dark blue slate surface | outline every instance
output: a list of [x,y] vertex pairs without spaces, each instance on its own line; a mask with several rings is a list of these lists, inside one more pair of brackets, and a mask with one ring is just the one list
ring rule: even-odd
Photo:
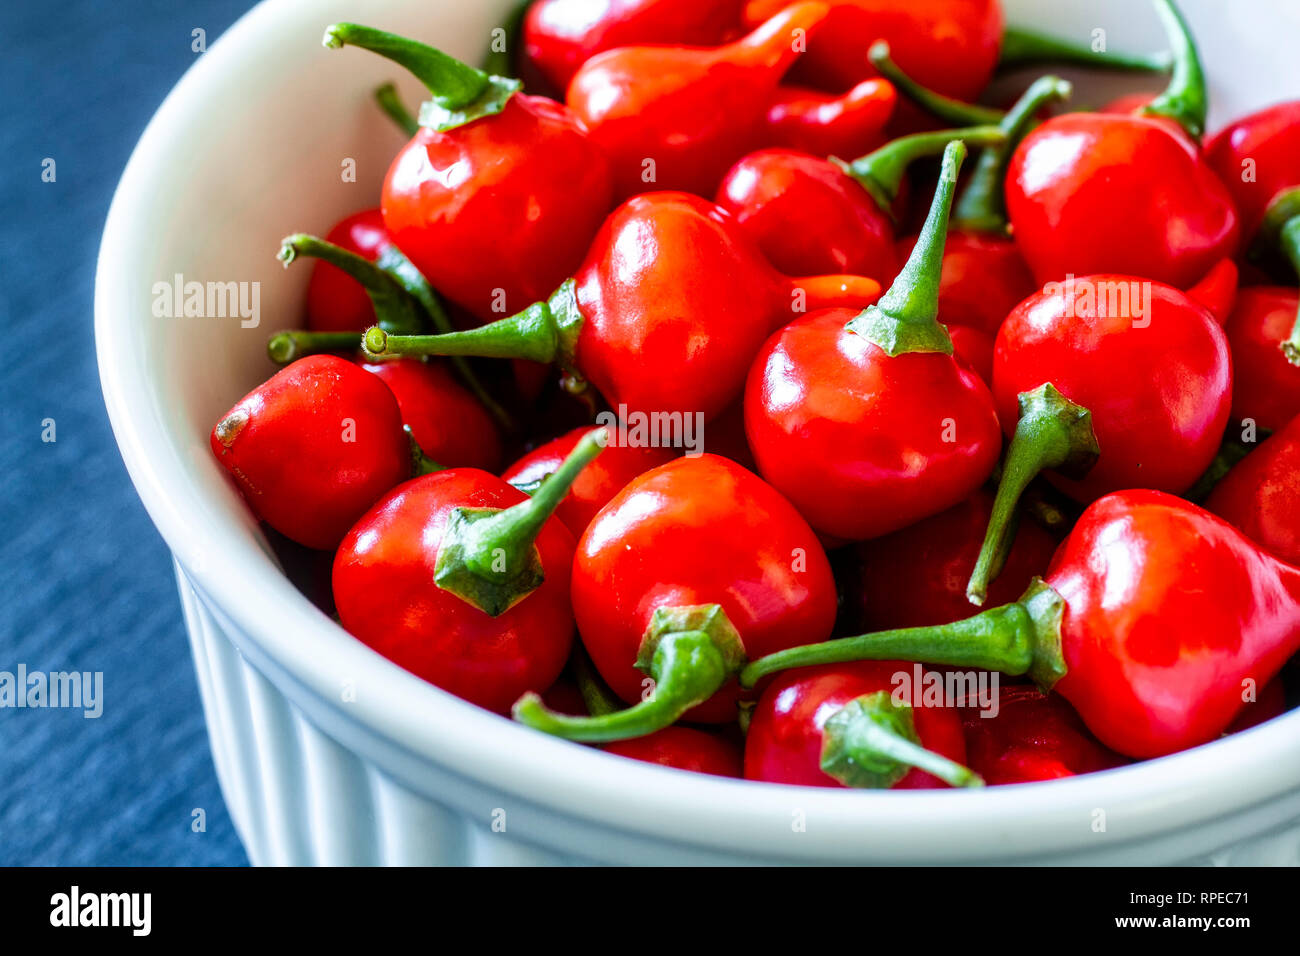
[[[191,30],[202,26],[210,43],[251,4],[248,0],[120,0],[69,0],[55,5],[30,2],[0,3],[0,86],[6,102],[0,135],[0,323],[7,346],[0,394],[0,669],[103,671],[104,714],[97,720],[69,710],[0,710],[0,864],[240,865],[248,863],[218,791],[168,554],[130,485],[106,421],[92,350],[92,291],[95,258],[111,195],[132,148],[154,110],[193,59]],[[57,162],[55,183],[41,182],[42,160],[49,156]],[[56,442],[42,442],[42,420],[55,419]],[[193,809],[206,812],[206,832],[191,831]]]

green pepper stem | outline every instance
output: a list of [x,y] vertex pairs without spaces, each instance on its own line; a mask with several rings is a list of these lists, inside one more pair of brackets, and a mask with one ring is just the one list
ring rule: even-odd
[[408,136],[413,136],[420,128],[416,119],[407,109],[400,97],[393,83],[387,82],[375,89],[374,96],[377,104],[384,113]]
[[1099,67],[1118,71],[1167,73],[1174,62],[1168,51],[1147,55],[1107,51],[1098,51],[1087,45],[1020,28],[1009,27],[1004,31],[999,62],[999,68],[1012,68],[1047,63],[1052,63]]
[[1089,410],[1066,399],[1050,382],[1019,395],[1020,418],[1004,464],[986,534],[973,572],[967,586],[967,597],[974,605],[982,605],[987,596],[988,584],[1001,572],[1013,544],[1019,501],[1026,488],[1043,470],[1054,469],[1075,478],[1082,477],[1096,462],[1099,451]]
[[828,717],[823,726],[823,747],[820,766],[824,773],[850,787],[883,789],[895,786],[913,767],[929,773],[955,787],[980,787],[985,782],[970,769],[921,745],[915,726],[913,709],[910,705],[893,703],[888,692],[880,691],[859,697],[845,705]]
[[418,302],[406,292],[400,283],[376,264],[354,253],[314,236],[299,233],[283,238],[278,258],[287,268],[301,254],[324,261],[340,269],[358,282],[365,290],[371,301],[379,327],[397,333],[412,333],[421,331],[424,327]]
[[892,357],[911,352],[938,352],[951,355],[954,349],[946,329],[938,322],[938,294],[949,214],[961,164],[966,154],[966,145],[960,141],[951,141],[945,149],[937,188],[925,223],[907,262],[884,296],[849,322],[845,328],[868,339]]
[[965,126],[978,125],[995,125],[1001,122],[1005,114],[999,110],[968,103],[941,95],[924,87],[903,71],[891,58],[889,44],[882,40],[874,43],[870,48],[868,54],[869,61],[878,72],[892,83],[907,98],[943,122]]
[[742,687],[749,688],[768,675],[796,667],[870,660],[902,660],[938,665],[994,670],[1013,676],[1028,674],[1042,687],[1050,688],[1065,672],[1060,626],[1065,600],[1042,580],[1036,578],[1024,596],[1017,602],[984,611],[966,619],[942,625],[885,631],[791,648],[761,658],[744,667],[739,678]]
[[407,435],[411,450],[413,471],[413,476],[418,477],[445,470],[444,466],[435,461],[426,454],[415,438],[411,425],[403,425],[403,429]]
[[955,141],[977,147],[998,146],[1005,142],[1006,135],[998,126],[974,126],[965,128],[934,131],[901,137],[864,156],[847,163],[833,158],[836,163],[868,192],[882,211],[892,215],[892,207],[897,199],[902,181],[910,165],[919,158],[941,155],[951,142]]
[[1004,191],[1006,173],[1012,154],[1046,103],[1066,100],[1072,93],[1071,83],[1054,76],[1044,76],[1035,81],[1008,112],[999,125],[1006,138],[1003,143],[983,150],[967,185],[957,203],[952,216],[952,227],[963,231],[1006,235],[1008,230]]
[[434,571],[434,583],[494,617],[510,609],[543,582],[544,575],[534,542],[582,469],[602,451],[608,440],[608,430],[601,428],[587,432],[556,471],[545,479],[531,498],[504,510],[455,508],[445,526]]
[[622,708],[622,703],[607,686],[596,670],[581,642],[576,642],[571,657],[571,668],[574,680],[588,712],[592,716],[600,716],[613,713]]
[[514,719],[536,729],[571,740],[592,743],[603,743],[644,736],[671,725],[690,709],[707,700],[734,674],[734,670],[709,633],[702,630],[688,630],[663,635],[655,650],[648,672],[655,682],[652,696],[624,710],[584,718],[560,714],[547,708],[536,693],[525,694],[513,707]]
[[268,341],[267,350],[269,358],[278,365],[287,365],[307,355],[345,351],[355,351],[360,347],[361,335],[355,332],[317,332],[301,330],[292,330],[274,334]]
[[1154,0],[1157,12],[1168,36],[1173,56],[1173,72],[1167,89],[1142,110],[1144,115],[1167,117],[1179,123],[1193,139],[1199,140],[1205,130],[1208,106],[1207,88],[1203,67],[1188,25],[1173,0]]
[[353,23],[344,22],[327,26],[322,43],[328,48],[337,49],[347,45],[363,48],[386,58],[404,67],[423,83],[437,103],[447,109],[460,109],[474,102],[488,89],[490,75],[423,43],[390,33]]
[[[1278,235],[1278,241],[1283,253],[1299,276],[1300,274],[1300,214],[1288,218],[1281,226]],[[1289,338],[1283,342],[1281,347],[1288,361],[1293,365],[1300,365],[1300,313],[1299,311]]]

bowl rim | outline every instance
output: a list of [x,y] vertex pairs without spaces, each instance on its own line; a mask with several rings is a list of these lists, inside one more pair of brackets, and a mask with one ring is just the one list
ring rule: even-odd
[[[100,378],[112,428],[133,483],[152,520],[190,579],[251,646],[298,685],[278,690],[302,704],[302,693],[424,760],[569,817],[645,837],[773,858],[860,858],[924,848],[924,856],[958,860],[974,856],[1087,852],[1090,836],[1077,814],[1101,806],[1123,822],[1115,839],[1136,843],[1300,793],[1300,710],[1193,750],[1100,773],[1044,783],[988,788],[982,791],[870,792],[768,785],[689,774],[612,756],[540,734],[469,704],[407,673],[346,634],[280,575],[245,521],[210,522],[202,515],[225,509],[184,478],[185,435],[170,433],[157,409],[166,398],[148,376],[140,341],[148,325],[134,320],[128,307],[132,257],[164,210],[151,203],[152,184],[184,150],[182,131],[218,92],[229,70],[266,69],[275,38],[290,30],[319,29],[325,13],[306,0],[264,0],[239,19],[184,74],[148,124],[125,168],[107,217],[96,270],[94,324]],[[783,841],[793,807],[819,822],[807,840]],[[374,690],[343,707],[337,698],[340,672]]]

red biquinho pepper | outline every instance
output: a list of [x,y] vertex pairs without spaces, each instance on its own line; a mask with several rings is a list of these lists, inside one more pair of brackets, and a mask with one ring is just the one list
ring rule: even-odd
[[765,122],[764,145],[791,149],[817,156],[858,156],[882,146],[887,138],[886,127],[894,112],[897,98],[893,85],[886,80],[873,78],[861,82],[845,93],[836,95],[791,85],[780,85],[769,106]]
[[596,54],[619,47],[655,45],[718,46],[741,32],[740,15],[744,0],[562,0],[538,0],[529,6],[522,25],[525,56],[556,91],[564,92],[580,67]]
[[552,685],[569,656],[574,629],[568,591],[575,538],[553,514],[577,474],[603,447],[606,433],[598,428],[586,436],[556,472],[543,482],[531,498],[494,475],[470,467],[440,471],[403,483],[372,507],[351,530],[338,549],[333,570],[333,590],[340,623],[350,633],[406,670],[472,703],[504,714],[523,692]]
[[746,659],[830,635],[836,612],[836,595],[828,560],[811,529],[786,500],[757,477],[729,460],[708,454],[678,459],[634,479],[601,511],[583,535],[573,565],[572,599],[582,641],[602,679],[631,708],[589,718],[567,718],[546,710],[533,694],[516,704],[515,717],[535,728],[575,740],[602,742],[644,736],[669,725],[684,715],[690,720],[713,723],[735,720],[739,693],[734,676]]
[[606,744],[601,748],[608,753],[676,769],[727,777],[742,777],[742,758],[738,746],[720,735],[693,728],[670,726],[645,736]]
[[1263,548],[1279,558],[1292,564],[1300,565],[1300,417],[1296,417],[1272,435],[1231,469],[1217,485],[1205,503],[1206,508],[1228,521]]
[[799,2],[786,7],[747,36],[721,47],[639,46],[609,50],[588,60],[573,78],[566,96],[567,104],[610,158],[617,196],[624,198],[653,189],[683,190],[712,196],[722,175],[737,158],[761,145],[766,113],[781,78],[805,48],[807,34],[827,15],[826,3]]
[[[308,284],[306,300],[306,325],[309,330],[321,332],[362,332],[377,321],[368,291],[340,267],[323,259],[314,263]],[[368,209],[343,219],[326,234],[325,241],[373,263],[393,248],[392,238],[384,226],[380,209]]]
[[334,548],[357,519],[386,492],[412,475],[412,450],[395,396],[379,378],[341,357],[314,354],[291,364],[248,394],[215,425],[209,441],[217,459],[232,476],[255,514],[281,534],[307,547],[325,550]]
[[1244,689],[1264,686],[1300,647],[1300,570],[1269,556],[1223,520],[1185,501],[1157,491],[1137,490],[1111,494],[1090,505],[1060,548],[1044,581],[1036,581],[1020,600],[950,624],[875,633],[784,651],[745,667],[740,680],[747,688],[773,672],[789,668],[870,659],[904,660],[1030,675],[1041,688],[1054,690],[1071,703],[1095,736],[1107,747],[1132,758],[1158,757],[1211,741],[1220,735],[1244,707]]
[[977,146],[1001,142],[1005,136],[997,127],[987,126],[906,136],[850,163],[786,149],[764,149],[743,157],[725,176],[716,196],[719,205],[728,211],[776,269],[790,275],[842,272],[886,279],[897,273],[894,210],[910,163],[920,158],[939,154],[954,138]]
[[1204,129],[1206,109],[1205,86],[1200,63],[1184,23],[1171,0],[1155,0],[1169,30],[1178,61],[1168,90],[1136,115],[1072,113],[1049,119],[1026,137],[1012,158],[1006,182],[1006,199],[1015,240],[1041,284],[1070,276],[1114,272],[1140,276],[1183,288],[1193,285],[1215,264],[1235,253],[1240,232],[1230,195],[1201,154],[1196,142]]
[[1228,189],[1239,212],[1243,237],[1254,237],[1265,224],[1271,211],[1294,190],[1300,189],[1300,99],[1281,103],[1238,119],[1214,135],[1205,146],[1205,159]]
[[383,187],[383,221],[394,241],[439,291],[482,320],[507,314],[550,293],[576,267],[612,201],[609,161],[570,111],[553,100],[521,94],[519,81],[485,74],[421,43],[346,22],[326,29],[326,46],[353,45],[369,49],[406,67],[426,85],[432,97],[420,110],[420,129],[393,161]]
[[[636,445],[615,440],[608,443],[605,452],[580,473],[556,511],[556,515],[577,538],[581,536],[597,513],[629,482],[644,473],[675,458],[677,454],[673,448]],[[590,429],[581,427],[541,445],[518,460],[503,473],[502,479],[530,495],[551,474],[556,471]]]
[[863,540],[889,533],[958,504],[983,483],[994,468],[1003,443],[991,394],[975,372],[954,360],[952,343],[938,319],[937,293],[948,214],[965,146],[955,141],[946,148],[937,192],[926,225],[909,261],[881,301],[860,313],[842,309],[817,312],[795,321],[771,337],[755,361],[746,386],[745,417],[748,439],[763,476],[792,502],[819,533],[843,540]]
[[1011,439],[992,519],[968,591],[972,603],[982,604],[988,581],[995,576],[1014,533],[1010,521],[1021,493],[1040,472],[1065,493],[1085,503],[1114,490],[1137,487],[1180,493],[1191,487],[1214,459],[1227,424],[1232,392],[1233,370],[1225,336],[1209,313],[1175,288],[1129,276],[1103,275],[1052,285],[1019,305],[1001,326],[994,358],[993,391],[1004,428]]
[[[924,85],[961,100],[974,100],[987,85],[997,64],[1004,19],[998,0],[835,0],[824,25],[810,39],[807,56],[800,66],[800,72],[812,85],[831,90],[844,90],[875,73],[865,54],[875,40],[887,40],[894,50],[899,65]],[[746,22],[753,23],[769,18],[788,0],[750,0],[745,11]]]
[[745,776],[749,779],[804,786],[915,789],[949,786],[982,786],[983,780],[964,765],[966,754],[959,712],[955,706],[924,706],[900,693],[897,675],[912,675],[912,664],[880,661],[800,669],[780,676],[765,690],[751,716],[745,747]]
[[1092,737],[1077,714],[1064,699],[1056,695],[1045,695],[1031,685],[1000,688],[996,713],[974,707],[963,708],[963,721],[969,766],[991,786],[1057,779],[1108,769],[1128,763],[1125,759],[1105,748]]
[[795,279],[778,275],[725,211],[704,199],[684,193],[650,193],[627,201],[608,218],[575,276],[546,301],[485,327],[439,336],[392,336],[375,327],[366,334],[366,347],[373,355],[469,355],[553,361],[595,386],[616,411],[649,415],[700,413],[711,419],[739,397],[749,365],[766,337],[793,314],[834,305],[864,305],[877,299],[881,287],[874,280],[845,275]]

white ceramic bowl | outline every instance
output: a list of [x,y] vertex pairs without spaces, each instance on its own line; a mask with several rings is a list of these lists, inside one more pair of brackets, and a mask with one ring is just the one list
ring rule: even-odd
[[[110,417],[132,480],[174,556],[218,774],[237,829],[257,864],[609,862],[668,863],[810,862],[814,863],[1300,861],[1300,711],[1197,750],[1119,770],[1057,782],[965,792],[861,792],[762,785],[670,771],[552,739],[475,708],[404,672],[344,633],[286,581],[246,508],[209,454],[207,432],[220,414],[271,371],[263,351],[268,332],[296,322],[308,268],[281,269],[274,258],[280,236],[302,229],[322,232],[343,215],[375,202],[380,181],[400,139],[369,101],[370,89],[401,71],[365,51],[321,49],[322,28],[347,18],[418,36],[463,57],[475,57],[510,0],[269,0],[252,10],[195,63],[158,111],[129,162],[107,221],[98,268],[95,310],[99,366]],[[1184,0],[1213,77],[1217,120],[1300,93],[1300,68],[1285,40],[1300,33],[1300,8],[1289,0],[1258,0],[1248,5]],[[1161,48],[1155,16],[1131,0],[1007,0],[1012,22],[1063,31],[1105,28],[1115,48]],[[178,274],[189,280],[261,282],[261,327],[242,329],[239,318],[154,318],[153,286]],[[341,182],[341,163],[356,160],[357,183]],[[402,79],[408,101],[418,99],[415,83]]]

